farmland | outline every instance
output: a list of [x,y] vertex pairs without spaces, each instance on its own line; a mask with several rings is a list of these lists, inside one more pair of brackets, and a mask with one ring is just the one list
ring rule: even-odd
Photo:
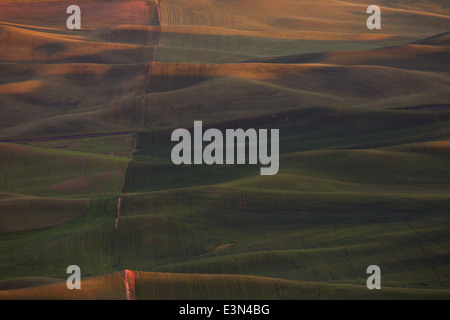
[[[379,1],[383,14],[383,29],[371,31],[366,28],[366,3],[358,1],[249,0],[245,2],[201,0],[121,1],[79,1],[83,17],[81,30],[66,30],[66,2],[52,1],[0,1],[0,273],[0,299],[130,299],[130,278],[135,299],[450,299],[450,59],[450,11],[445,1]],[[280,129],[280,171],[274,176],[260,176],[259,165],[174,165],[171,160],[171,133],[178,128],[193,130],[193,122],[202,120],[205,128],[230,129]],[[67,266],[76,264],[82,269],[82,290],[68,290],[65,283]],[[382,269],[382,290],[368,290],[366,268],[375,264]]]

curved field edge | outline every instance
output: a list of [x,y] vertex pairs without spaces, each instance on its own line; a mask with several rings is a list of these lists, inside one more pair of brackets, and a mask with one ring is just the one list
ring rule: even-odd
[[19,198],[0,199],[0,233],[16,232],[44,228],[59,225],[80,217],[85,211],[89,204],[89,199],[63,199],[49,198],[27,197],[17,197]]
[[122,187],[124,175],[130,158],[112,155],[95,154],[77,151],[35,147],[17,144],[0,143],[0,175],[2,182],[0,186],[0,191],[18,193],[26,195],[45,196],[81,196],[85,197],[103,194],[119,194]]
[[0,272],[2,280],[30,277],[45,277],[49,278],[66,277],[66,270],[67,266],[75,264],[81,267],[84,276],[95,276],[119,270],[117,251],[117,233],[114,227],[114,221],[117,215],[117,197],[109,198],[103,198],[97,197],[90,200],[89,206],[81,216],[66,223],[41,229],[30,230],[0,234],[2,249],[0,253]]

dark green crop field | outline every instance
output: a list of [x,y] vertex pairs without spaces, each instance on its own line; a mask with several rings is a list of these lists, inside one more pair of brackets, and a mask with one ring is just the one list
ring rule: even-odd
[[[326,0],[319,3],[296,0],[250,0],[246,1],[174,0],[79,1],[83,16],[81,30],[66,29],[66,1],[0,1],[0,299],[417,299],[450,299],[450,11],[446,1],[380,1],[383,17],[382,30],[366,29],[366,4],[356,0],[341,2]],[[202,121],[204,129],[279,129],[279,169],[276,175],[260,175],[261,164],[238,164],[173,164],[171,132],[182,127],[194,135],[194,121]],[[68,290],[66,268],[78,264],[82,274],[82,290]],[[381,290],[369,290],[366,285],[370,264],[381,268]]]

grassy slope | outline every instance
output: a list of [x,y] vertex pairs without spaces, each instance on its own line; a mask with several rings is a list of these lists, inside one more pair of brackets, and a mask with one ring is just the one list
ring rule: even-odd
[[[4,65],[5,75],[15,74],[14,87],[10,83],[0,95],[5,103],[5,116],[0,134],[5,138],[10,137],[45,136],[135,130],[145,127],[168,127],[188,125],[201,117],[206,121],[214,121],[239,118],[313,106],[359,106],[371,109],[445,104],[449,97],[449,80],[447,75],[433,70],[442,63],[442,59],[437,56],[429,59],[432,71],[400,69],[396,67],[368,66],[341,66],[334,64],[274,64],[262,63],[215,65],[189,64],[154,64],[150,72],[150,80],[146,86],[144,79],[144,66],[139,64],[109,66],[102,69],[102,65],[78,65],[71,68],[63,64],[30,68],[25,68],[10,64]],[[23,82],[35,73],[40,74],[34,88]],[[418,56],[408,64],[416,64],[422,59]],[[53,93],[57,87],[65,94]],[[11,106],[23,106],[20,112]],[[141,96],[148,93],[143,104]],[[86,91],[89,95],[79,95]]]
[[88,138],[78,139],[63,139],[43,141],[36,141],[25,143],[30,145],[39,147],[63,149],[98,154],[120,156],[125,157],[129,156],[131,157],[134,151],[134,134],[123,134],[125,135],[105,136]]
[[[0,144],[1,201],[11,212],[24,206],[26,217],[34,212],[44,217],[72,201],[84,203],[82,208],[68,212],[71,221],[43,219],[39,225],[28,220],[26,230],[1,234],[0,272],[4,289],[31,287],[65,279],[67,265],[79,264],[85,277],[100,276],[84,280],[82,292],[65,290],[65,284],[0,292],[0,298],[94,298],[125,299],[121,274],[102,275],[124,269],[178,273],[168,274],[137,272],[137,298],[249,298],[253,299],[300,298],[449,298],[448,234],[449,114],[446,110],[402,110],[423,105],[444,105],[448,103],[449,79],[445,69],[447,45],[443,36],[421,39],[448,30],[448,12],[440,1],[428,4],[383,1],[383,31],[375,35],[365,30],[365,4],[331,1],[306,7],[296,0],[258,1],[256,14],[252,0],[237,10],[235,2],[185,1],[172,0],[162,2],[162,47],[156,49],[156,61],[150,68],[149,82],[144,81],[144,62],[151,60],[159,35],[158,28],[115,24],[140,24],[146,14],[127,10],[142,5],[131,1],[108,2],[111,20],[94,21],[89,14],[83,22],[86,29],[103,28],[70,33],[51,19],[41,27],[17,25],[31,22],[15,4],[0,12],[0,19],[10,21],[1,25],[0,41],[8,42],[5,35],[18,37],[19,56],[4,53],[1,65],[0,98],[3,104],[0,137],[13,138],[150,129],[136,134],[136,153],[123,178],[134,140],[117,137],[38,142],[30,145]],[[258,167],[172,166],[169,156],[172,144],[168,143],[172,129],[200,119],[210,126],[281,128],[281,171],[276,177],[259,177]],[[381,265],[383,291],[374,294],[365,288],[366,269],[369,264]],[[87,200],[25,199],[11,192],[50,197],[61,196],[92,197],[87,208]],[[119,194],[123,199],[118,229],[114,229]],[[102,4],[86,2],[90,12],[99,12]],[[239,63],[256,58],[259,63]],[[237,275],[256,275],[270,278],[257,278]],[[403,45],[413,40],[420,40],[412,45]],[[10,12],[8,20],[1,12]],[[35,3],[36,8],[49,5]]]
[[[422,196],[379,194],[374,195],[357,192],[297,192],[280,190],[276,193],[272,192],[273,188],[261,189],[236,184],[219,187],[212,187],[151,195],[131,195],[124,198],[124,214],[119,230],[120,263],[135,269],[176,272],[251,274],[300,280],[364,284],[366,266],[376,262],[383,266],[384,274],[383,281],[386,286],[394,286],[448,288],[445,259],[448,242],[445,209],[449,204],[445,196],[426,195]],[[220,250],[214,249],[226,244],[236,245]],[[289,183],[296,177],[292,176],[283,183]],[[423,210],[432,203],[433,209]],[[147,203],[152,203],[152,208],[147,207]],[[387,250],[393,255],[385,255]]]
[[[184,274],[174,274],[146,272],[135,272],[136,278],[136,299],[191,300],[219,299],[248,300],[320,299],[343,299],[351,291],[353,299],[446,299],[446,292],[441,290],[427,290],[394,288],[385,288],[381,290],[370,291],[358,286],[348,285],[338,285],[310,282],[292,281],[281,279],[247,276],[222,275]],[[83,283],[81,290],[67,290],[64,284],[57,284],[39,287],[0,292],[0,299],[32,299],[36,297],[43,299],[126,299],[124,292],[125,288],[123,281],[122,274],[115,273],[104,276],[86,279]]]
[[[214,2],[207,0],[197,0],[188,4],[182,0],[170,0],[161,2],[162,25],[197,25],[229,28],[242,30],[283,31],[289,30],[296,31],[314,31],[344,33],[367,33],[365,22],[367,18],[365,13],[368,5],[339,1],[326,0],[319,3],[302,2],[293,0],[282,0],[275,2],[268,0],[250,0],[238,5],[236,1],[224,1]],[[434,18],[432,26],[434,30],[447,28],[449,9],[442,2],[438,6],[435,0],[431,5],[424,5],[418,10],[406,10],[390,7],[398,5],[398,1],[388,1],[381,7],[385,14],[384,20],[385,32],[397,34],[422,34],[431,30],[421,29],[416,22],[427,23],[425,17],[430,17]]]
[[[424,175],[424,180],[416,183],[418,184],[441,177],[444,184],[448,168],[446,161],[447,154],[443,151],[429,155],[425,151],[422,159],[417,153],[401,153],[363,150],[359,152],[343,151],[331,151],[335,149],[364,149],[433,140],[442,140],[448,138],[448,113],[417,112],[392,110],[381,110],[377,111],[346,108],[306,108],[299,111],[291,111],[272,115],[219,123],[207,122],[203,125],[224,130],[228,128],[276,128],[280,130],[281,168],[289,168],[292,174],[300,174],[309,168],[303,166],[321,166],[328,169],[322,176],[333,175],[333,169],[343,177],[361,176],[360,182],[386,180],[395,181],[388,173],[399,171],[407,179],[408,174],[419,177],[427,170],[430,174],[435,171],[435,177]],[[235,179],[240,175],[256,175],[259,166],[185,166],[173,167],[170,158],[171,149],[175,143],[168,144],[172,130],[164,130],[159,132],[143,132],[137,134],[136,155],[133,162],[129,165],[124,187],[125,192],[158,190],[202,184],[211,184]],[[377,177],[381,163],[386,174]],[[437,162],[435,166],[428,166],[429,160]],[[353,175],[345,166],[357,170]],[[369,159],[379,159],[383,162],[370,162]],[[292,154],[300,151],[311,151],[308,153]],[[329,148],[328,152],[318,151]],[[400,180],[403,184],[408,180]],[[410,166],[403,164],[411,162]]]
[[65,278],[67,266],[77,263],[83,271],[83,276],[97,275],[119,270],[117,251],[117,236],[114,226],[114,221],[117,216],[117,197],[112,198],[100,198],[91,200],[89,206],[80,217],[60,225],[49,227],[49,228],[7,233],[1,235],[2,245],[0,269],[1,270],[2,280],[29,277]]
[[[223,110],[225,105],[232,114],[242,115],[240,110],[228,104],[234,102],[246,109],[257,104],[262,114],[272,111],[273,104],[289,109],[305,106],[343,105],[383,107],[388,105],[402,107],[412,104],[439,104],[448,101],[448,77],[438,73],[446,63],[447,48],[440,43],[419,44],[389,48],[441,32],[448,31],[447,11],[437,4],[420,10],[387,9],[394,3],[386,3],[386,9],[395,19],[384,19],[383,33],[361,30],[351,25],[366,16],[356,13],[365,7],[338,1],[308,7],[296,1],[285,0],[276,4],[269,1],[258,2],[258,12],[254,12],[252,4],[242,5],[238,11],[234,2],[207,3],[201,0],[187,5],[181,1],[166,1],[161,4],[163,29],[161,34],[156,26],[145,26],[130,16],[118,17],[117,12],[127,13],[128,6],[141,7],[132,1],[114,1],[108,10],[117,13],[110,16],[113,21],[101,21],[103,28],[92,31],[89,13],[85,21],[87,28],[84,32],[70,32],[61,27],[49,29],[40,24],[41,28],[23,25],[29,22],[10,7],[7,22],[2,23],[2,40],[15,50],[4,51],[3,56],[0,98],[5,106],[0,137],[26,137],[32,134],[41,136],[133,130],[147,127],[185,125],[193,120],[179,108],[192,110],[197,117],[206,113],[217,121],[229,116],[206,109],[213,105]],[[283,67],[297,70],[298,74],[286,78],[259,79],[261,70],[249,70],[250,79],[235,74],[236,66],[220,66],[221,72],[210,74],[205,65],[175,66],[168,63],[150,70],[152,82],[145,84],[143,63],[152,60],[154,46],[158,46],[159,36],[162,44],[156,50],[156,60],[164,62],[231,63],[277,56],[308,54],[292,61],[330,64],[304,72],[292,63]],[[403,70],[384,69],[385,65],[394,68],[418,68],[425,73],[417,74]],[[379,67],[334,67],[347,64],[372,65]],[[154,17],[155,7],[150,2],[147,13]],[[346,89],[333,88],[337,78]],[[202,101],[197,98],[206,91],[211,93]],[[379,93],[386,88],[391,88],[392,95]],[[89,6],[97,4],[88,1],[84,6],[90,13]],[[190,83],[190,90],[176,90]],[[165,88],[158,87],[160,83],[174,84]],[[375,84],[385,83],[385,88],[375,88]],[[406,22],[413,19],[417,30]],[[42,6],[49,5],[40,2],[27,5]],[[201,74],[207,74],[207,79],[196,79]],[[311,88],[310,83],[319,83],[319,88]],[[142,95],[149,94],[142,107]],[[248,98],[257,96],[261,99],[255,102]],[[169,119],[175,115],[185,119]],[[32,65],[20,61],[38,62]],[[228,96],[238,97],[230,102]],[[177,109],[168,110],[168,105]],[[372,49],[388,47],[382,50]],[[362,99],[353,99],[361,95]]]
[[[80,8],[82,12],[82,30],[88,30],[107,27],[116,24],[128,24],[132,23],[141,25],[148,21],[147,1],[141,0],[137,0],[117,1],[119,0],[106,1],[80,0],[76,3]],[[7,0],[0,3],[0,21],[5,21],[60,30],[66,29],[66,20],[69,16],[65,11],[70,4],[63,0],[41,1],[43,0],[23,1]]]
[[104,155],[98,155],[73,151],[39,148],[14,144],[0,144],[1,151],[0,155],[2,184],[0,190],[7,192],[20,193],[29,195],[52,196],[69,196],[92,195],[110,193],[115,194],[121,190],[123,176],[127,166],[128,158],[124,157]]
[[10,199],[4,199],[0,200],[0,233],[11,232],[15,232],[42,228],[65,223],[82,215],[87,208],[89,203],[88,199],[59,199],[27,197],[14,198]]

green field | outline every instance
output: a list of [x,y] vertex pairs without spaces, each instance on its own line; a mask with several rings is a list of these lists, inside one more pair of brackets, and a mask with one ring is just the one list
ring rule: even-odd
[[[450,13],[445,1],[382,1],[383,29],[372,33],[365,28],[365,3],[325,1],[323,5],[292,0],[280,0],[276,11],[269,0],[250,0],[236,9],[234,1],[180,0],[160,1],[160,22],[155,1],[80,2],[88,12],[83,30],[70,32],[57,21],[55,11],[67,3],[55,0],[54,6],[42,1],[11,1],[0,4],[0,254],[0,299],[127,299],[124,270],[133,270],[135,278],[134,296],[143,299],[450,299],[450,32]],[[280,170],[275,176],[260,176],[260,165],[174,165],[171,160],[173,129],[186,128],[192,132],[194,120],[203,120],[203,128],[234,129],[280,129]],[[81,266],[83,290],[66,290],[67,266]],[[382,273],[381,290],[367,290],[368,265],[379,265]],[[47,11],[46,19],[23,14],[19,6]],[[110,12],[96,19],[95,10]]]

